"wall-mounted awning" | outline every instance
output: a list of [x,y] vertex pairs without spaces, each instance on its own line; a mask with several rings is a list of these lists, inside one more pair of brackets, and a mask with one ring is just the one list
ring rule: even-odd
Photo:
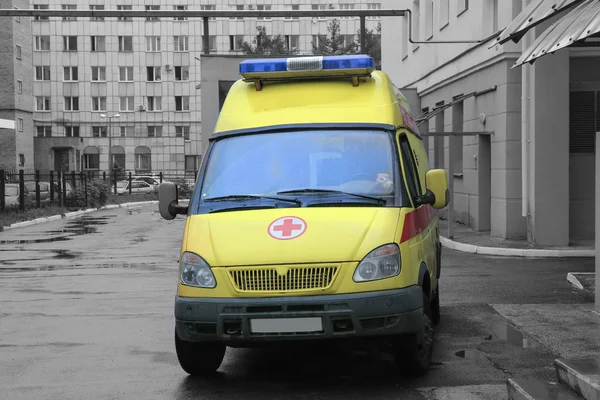
[[548,19],[553,17],[564,11],[576,6],[584,0],[531,0],[530,4],[519,14],[495,40],[491,47],[496,45],[505,43],[511,40],[516,43],[532,28]]
[[577,46],[581,47],[596,46],[600,46],[600,41],[598,37],[600,34],[600,0],[585,0],[541,34],[527,50],[522,54],[513,67],[513,68],[526,63],[532,63],[539,58],[545,55],[550,54],[569,46]]

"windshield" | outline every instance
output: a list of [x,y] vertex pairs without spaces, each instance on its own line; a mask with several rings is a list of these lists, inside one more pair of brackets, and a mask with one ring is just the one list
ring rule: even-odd
[[118,182],[117,183],[117,187],[120,188],[126,188],[128,187],[128,183],[130,182],[126,181],[120,181]]
[[319,189],[374,196],[394,196],[394,154],[391,136],[387,132],[375,130],[316,130],[243,135],[222,139],[214,144],[206,170],[201,193],[201,200],[223,196],[242,195],[272,196],[285,191],[304,189]]

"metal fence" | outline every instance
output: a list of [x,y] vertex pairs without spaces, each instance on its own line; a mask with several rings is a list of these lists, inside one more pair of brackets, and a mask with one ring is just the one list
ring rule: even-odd
[[47,172],[18,170],[20,171],[0,170],[0,212],[21,211],[32,208],[39,208],[53,205],[69,208],[86,208],[105,202],[105,195],[116,195],[137,194],[136,182],[147,182],[153,189],[143,193],[157,193],[159,184],[165,181],[176,182],[180,187],[186,187],[188,191],[194,186],[197,172],[168,171],[144,175],[123,171],[99,171],[69,172],[51,171]]

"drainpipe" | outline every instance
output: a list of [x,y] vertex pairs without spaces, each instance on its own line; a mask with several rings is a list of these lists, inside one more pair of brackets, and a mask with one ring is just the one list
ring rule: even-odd
[[[522,89],[521,138],[522,164],[522,217],[528,217],[529,213],[529,136],[530,94],[530,65],[523,65],[521,70],[522,74]],[[522,53],[524,53],[530,44],[531,32],[527,32],[522,40]],[[522,7],[523,11],[528,6],[529,0],[522,0]]]

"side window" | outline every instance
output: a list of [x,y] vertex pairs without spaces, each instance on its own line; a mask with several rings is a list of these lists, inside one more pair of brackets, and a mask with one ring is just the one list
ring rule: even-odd
[[411,197],[414,199],[415,197],[421,194],[421,187],[418,175],[417,170],[413,156],[413,152],[410,146],[408,139],[405,135],[401,135],[399,138],[401,154],[404,169],[406,173],[407,184],[411,193]]

